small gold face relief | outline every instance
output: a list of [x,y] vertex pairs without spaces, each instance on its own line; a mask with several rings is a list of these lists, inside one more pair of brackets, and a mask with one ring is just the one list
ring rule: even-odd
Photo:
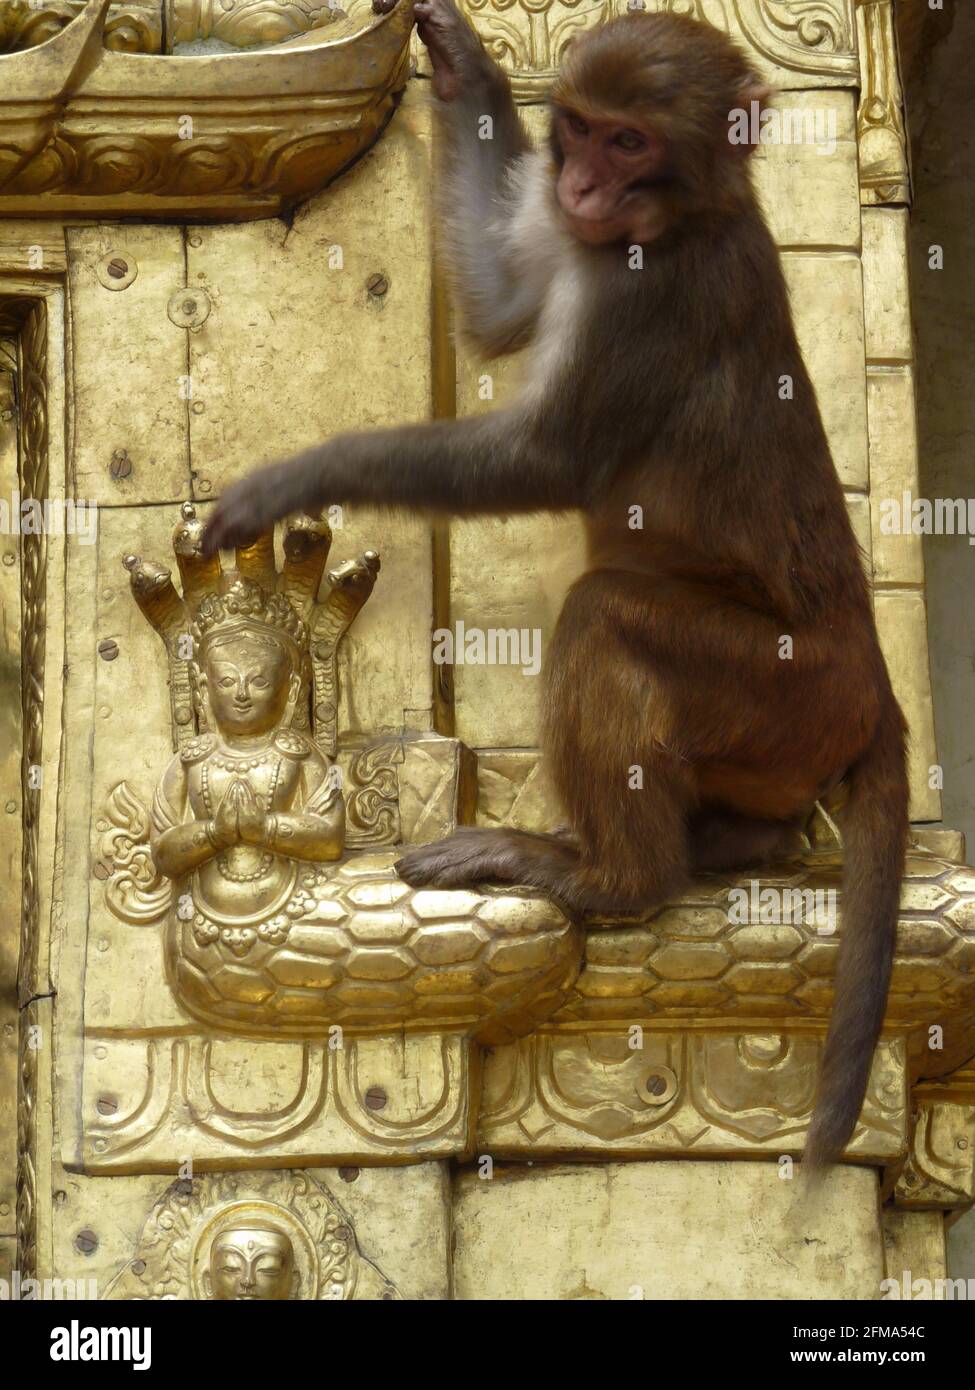
[[222,1231],[213,1241],[206,1285],[209,1298],[219,1301],[282,1301],[290,1299],[293,1292],[295,1268],[294,1252],[290,1238],[283,1232],[268,1228],[242,1226]]
[[276,642],[262,642],[250,636],[217,644],[206,651],[205,668],[211,710],[221,731],[230,735],[257,735],[269,732],[280,724],[288,702],[292,664],[287,651]]

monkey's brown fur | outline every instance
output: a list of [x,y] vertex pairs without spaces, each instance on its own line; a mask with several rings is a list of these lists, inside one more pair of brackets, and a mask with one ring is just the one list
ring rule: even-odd
[[[905,728],[876,638],[867,583],[811,385],[797,344],[778,256],[753,192],[746,158],[728,142],[729,111],[748,102],[756,82],[734,43],[708,25],[672,16],[635,13],[601,26],[571,47],[553,95],[555,114],[550,156],[530,152],[505,80],[447,0],[424,0],[416,8],[434,63],[444,156],[440,182],[445,240],[468,333],[490,354],[532,341],[532,375],[518,403],[485,417],[338,438],[235,486],[216,509],[210,544],[240,539],[289,510],[318,502],[364,500],[465,515],[578,508],[588,532],[588,566],[567,597],[545,664],[544,751],[573,833],[563,836],[472,829],[406,853],[397,867],[408,883],[448,886],[491,880],[536,885],[575,911],[637,911],[674,896],[694,870],[758,864],[774,854],[822,794],[846,774],[844,925],[820,1093],[805,1156],[816,1167],[838,1156],[858,1117],[886,999],[907,830]],[[641,268],[633,268],[625,230],[594,246],[578,240],[565,198],[590,196],[604,125],[616,119],[666,150],[666,162],[623,188],[619,225],[648,227]],[[566,118],[587,149],[563,196]],[[484,113],[492,115],[493,139],[477,138]]]

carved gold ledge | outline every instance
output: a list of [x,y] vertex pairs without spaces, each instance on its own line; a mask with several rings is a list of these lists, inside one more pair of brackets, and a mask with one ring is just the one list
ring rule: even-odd
[[[711,878],[649,920],[590,928],[579,967],[580,933],[540,900],[520,898],[520,920],[502,892],[413,892],[392,878],[389,854],[353,856],[342,864],[321,922],[293,928],[287,944],[226,962],[233,1019],[203,1027],[149,1013],[127,1021],[99,991],[87,1003],[81,1055],[82,1133],[68,1164],[94,1172],[169,1172],[188,1151],[201,1169],[323,1162],[399,1163],[485,1152],[501,1157],[698,1155],[761,1158],[800,1154],[811,1113],[839,934],[830,932],[815,897],[839,886],[836,866],[792,866],[752,888],[749,881]],[[898,1170],[909,1152],[910,1086],[919,1075],[936,1076],[975,1051],[975,872],[933,855],[916,852],[908,862],[886,1032],[875,1057],[867,1099],[845,1158]],[[968,1204],[971,1133],[971,1091],[953,1078],[914,1086],[917,1103],[933,1115],[914,1130],[915,1205]],[[290,1042],[269,1028],[263,1011],[309,1009],[307,1036]],[[793,921],[766,920],[764,890],[811,894]],[[729,891],[748,888],[738,921],[729,916]],[[492,1020],[499,1046],[481,1047]],[[222,987],[210,963],[209,989]]]
[[80,15],[46,42],[24,51],[0,55],[0,215],[149,214],[171,218],[237,220],[273,214],[322,188],[376,139],[406,78],[412,8],[404,3],[365,29],[340,38],[311,36],[264,51],[183,57],[108,50],[102,45],[109,0],[91,0]]

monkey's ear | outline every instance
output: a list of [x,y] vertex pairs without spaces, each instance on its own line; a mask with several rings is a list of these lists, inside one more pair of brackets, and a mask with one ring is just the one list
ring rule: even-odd
[[762,127],[761,118],[773,93],[772,89],[755,71],[749,71],[739,86],[737,94],[738,105],[729,112],[729,143],[733,153],[743,156],[752,154],[760,141]]

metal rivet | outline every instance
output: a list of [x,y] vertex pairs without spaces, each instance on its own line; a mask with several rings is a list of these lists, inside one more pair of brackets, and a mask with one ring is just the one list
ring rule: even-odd
[[117,1113],[118,1105],[117,1099],[111,1096],[105,1095],[99,1097],[96,1103],[96,1108],[99,1114],[106,1116]]
[[14,553],[8,551],[3,554],[3,564],[10,566],[15,563],[16,557]]
[[678,1086],[676,1074],[667,1066],[654,1066],[648,1070],[644,1077],[637,1084],[637,1091],[647,1104],[657,1106],[667,1104],[677,1094]]
[[200,401],[195,401],[192,406],[192,413],[199,415],[203,413],[205,408],[204,403]]
[[369,276],[366,282],[366,289],[371,296],[378,298],[386,295],[389,288],[389,281],[385,274],[378,272]]
[[342,1166],[338,1168],[338,1173],[341,1180],[347,1183],[351,1183],[357,1181],[360,1175],[360,1169],[355,1166]]
[[109,466],[111,477],[115,480],[123,479],[131,475],[132,469],[132,463],[126,450],[118,449],[113,452],[112,458]]
[[97,278],[103,287],[113,291],[126,290],[136,279],[138,272],[137,264],[131,256],[114,253],[109,253],[101,258],[95,267]]
[[76,1235],[74,1243],[77,1250],[81,1253],[87,1255],[93,1254],[98,1247],[99,1242],[96,1233],[89,1228],[85,1228]]
[[67,1201],[67,1192],[60,1189],[53,1192],[53,1199],[56,1205],[64,1205]]
[[118,643],[113,639],[102,639],[98,645],[98,653],[104,660],[109,661],[116,659],[119,654],[119,650]]
[[11,800],[6,802],[5,807],[5,811],[9,814],[15,813],[17,809],[17,801]]
[[171,322],[176,326],[188,329],[197,329],[206,321],[212,309],[212,300],[203,286],[191,287],[184,286],[171,295],[167,305],[167,314]]
[[212,489],[212,482],[207,479],[200,479],[196,481],[196,486],[201,493],[209,493]]
[[956,1147],[960,1150],[966,1150],[969,1146],[969,1142],[967,1138],[959,1138],[956,1143]]
[[100,880],[104,881],[111,877],[112,870],[112,866],[107,860],[101,860],[96,862],[93,868],[94,876]]
[[381,1086],[376,1085],[371,1087],[366,1091],[364,1099],[367,1108],[376,1111],[383,1109],[386,1105],[388,1099],[387,1094]]
[[194,248],[199,248],[202,244],[202,237],[198,235],[194,235],[189,238],[189,245]]
[[141,1259],[137,1259],[132,1262],[131,1267],[132,1271],[137,1275],[142,1275],[146,1269],[146,1262]]

